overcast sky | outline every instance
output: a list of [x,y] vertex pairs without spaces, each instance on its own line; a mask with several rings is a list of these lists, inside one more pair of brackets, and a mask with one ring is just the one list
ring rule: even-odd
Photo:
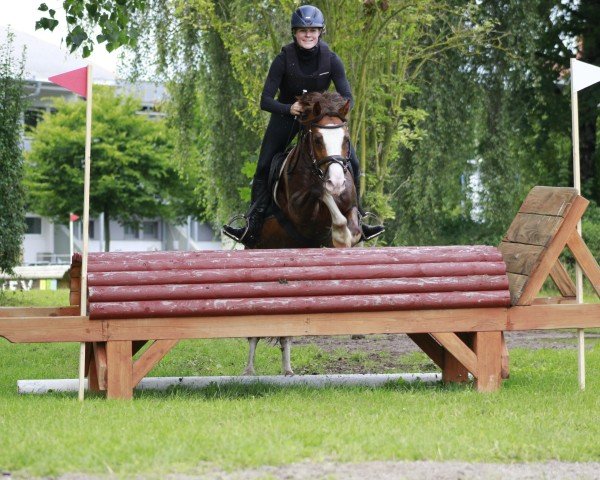
[[[60,22],[59,26],[52,32],[41,30],[35,30],[35,22],[43,15],[37,9],[40,4],[45,2],[42,0],[0,0],[1,11],[0,18],[0,24],[3,28],[7,25],[11,25],[12,29],[33,35],[45,41],[61,47],[64,52],[68,52],[68,49],[61,43],[61,39],[66,35],[64,12],[62,8],[62,0],[44,0],[49,7],[57,11],[56,17]],[[96,46],[91,56],[85,62],[90,61],[95,64],[101,66],[114,73],[116,72],[117,58],[117,54],[113,53],[110,55],[102,45]],[[74,54],[77,58],[81,58],[81,55]]]

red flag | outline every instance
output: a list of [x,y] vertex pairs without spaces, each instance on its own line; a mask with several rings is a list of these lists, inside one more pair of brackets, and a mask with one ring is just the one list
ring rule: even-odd
[[85,98],[87,97],[87,81],[88,67],[84,67],[79,69],[74,70],[50,77],[48,80],[71,91]]
[[77,221],[80,217],[77,215],[73,213],[71,213],[70,216],[70,221],[73,222]]

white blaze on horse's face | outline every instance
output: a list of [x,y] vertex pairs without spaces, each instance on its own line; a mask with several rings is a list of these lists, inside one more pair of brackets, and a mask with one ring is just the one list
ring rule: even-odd
[[[346,129],[343,127],[332,129],[318,129],[322,136],[327,156],[344,156],[342,153]],[[331,195],[336,196],[341,194],[345,187],[345,174],[342,166],[335,162],[330,164],[327,173],[325,180],[325,188]],[[328,124],[331,126],[335,126],[335,124]]]

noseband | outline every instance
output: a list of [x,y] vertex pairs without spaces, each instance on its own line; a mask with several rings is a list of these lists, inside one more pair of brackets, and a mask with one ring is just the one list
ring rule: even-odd
[[[313,171],[321,180],[325,180],[325,175],[329,167],[333,163],[338,163],[343,169],[344,173],[347,172],[350,159],[350,152],[348,153],[348,157],[343,157],[339,155],[331,155],[319,160],[317,160],[314,153],[312,127],[316,127],[322,129],[335,129],[342,128],[348,124],[345,121],[336,125],[329,125],[325,126],[314,123],[309,123],[308,133],[309,153],[312,161]],[[321,167],[327,165],[324,172]]]

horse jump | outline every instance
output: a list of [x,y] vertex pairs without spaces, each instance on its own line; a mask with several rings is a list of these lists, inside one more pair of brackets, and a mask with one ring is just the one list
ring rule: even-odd
[[[572,188],[535,187],[528,196],[498,249],[491,247],[442,247],[275,251],[190,252],[92,255],[89,264],[89,316],[78,316],[79,288],[77,257],[72,268],[71,307],[51,309],[22,308],[0,309],[0,335],[13,342],[88,342],[86,369],[91,389],[105,391],[108,398],[131,398],[134,387],[181,338],[209,338],[392,333],[407,333],[442,370],[445,382],[464,382],[472,373],[479,391],[495,391],[508,372],[508,355],[503,342],[503,331],[517,330],[600,327],[600,305],[572,304],[575,286],[558,258],[565,247],[569,249],[596,290],[600,295],[600,268],[575,228],[589,203]],[[561,291],[560,299],[535,299],[548,275]],[[147,341],[153,342],[137,360],[131,358]]]

